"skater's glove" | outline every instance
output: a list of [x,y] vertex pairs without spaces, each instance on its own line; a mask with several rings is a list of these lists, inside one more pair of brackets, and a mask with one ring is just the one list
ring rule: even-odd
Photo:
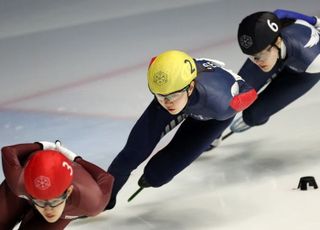
[[147,181],[144,176],[145,175],[142,175],[139,180],[138,183],[139,186],[143,188],[147,188],[152,186],[147,182]]
[[80,157],[79,156],[70,150],[62,146],[60,141],[58,139],[55,143],[56,147],[56,150],[63,154],[63,155],[69,159],[69,160],[73,161],[77,160],[75,159]]
[[38,144],[42,145],[42,149],[45,150],[56,150],[56,144],[51,142],[45,141],[40,141],[35,143],[40,143]]
[[110,210],[114,208],[116,204],[116,198],[111,197],[111,198],[104,210]]

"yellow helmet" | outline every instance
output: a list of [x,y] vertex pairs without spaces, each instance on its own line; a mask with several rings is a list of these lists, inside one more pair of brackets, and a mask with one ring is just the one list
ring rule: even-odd
[[176,50],[170,50],[160,54],[152,60],[149,66],[148,73],[148,86],[152,93],[166,95],[180,90],[184,88],[188,85],[195,79],[197,75],[197,71],[196,64],[193,58],[187,54],[183,52]]

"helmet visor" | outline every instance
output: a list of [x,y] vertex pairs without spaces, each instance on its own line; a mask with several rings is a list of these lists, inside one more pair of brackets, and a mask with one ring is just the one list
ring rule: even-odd
[[31,199],[32,203],[37,206],[41,208],[46,208],[44,207],[48,206],[52,208],[56,207],[62,204],[67,198],[67,191],[65,191],[60,197],[49,200]]
[[182,96],[184,93],[185,92],[189,89],[189,85],[183,88],[183,89],[170,94],[165,95],[159,94],[154,94],[158,101],[162,101],[167,100],[172,102],[177,100],[182,97]]

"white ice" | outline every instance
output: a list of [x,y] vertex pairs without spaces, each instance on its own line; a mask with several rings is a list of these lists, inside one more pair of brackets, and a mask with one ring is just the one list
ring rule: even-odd
[[[53,141],[59,138],[64,145],[105,169],[123,146],[132,126],[152,98],[146,86],[146,72],[149,58],[169,49],[182,49],[195,57],[209,57],[224,61],[231,70],[238,71],[245,58],[241,53],[236,41],[236,30],[241,19],[252,12],[284,8],[320,16],[319,0],[266,0],[121,0],[104,1],[98,0],[7,0],[0,2],[0,68],[1,72],[0,97],[0,146],[43,140]],[[129,204],[126,200],[138,188],[137,181],[143,169],[143,165],[136,170],[119,194],[116,208],[93,218],[77,221],[71,224],[67,229],[135,229],[139,230],[172,229],[258,230],[283,229],[297,230],[320,229],[320,190],[301,191],[296,189],[300,177],[312,175],[320,181],[320,155],[319,146],[320,126],[317,121],[320,113],[319,85],[269,120],[268,124],[231,137],[219,148],[206,153],[164,187],[153,189],[146,189]],[[167,136],[160,146],[171,138]],[[0,180],[4,179],[1,171]]]

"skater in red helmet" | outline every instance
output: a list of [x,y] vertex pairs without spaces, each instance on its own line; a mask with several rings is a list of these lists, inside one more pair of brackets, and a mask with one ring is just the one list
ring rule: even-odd
[[40,142],[36,143],[20,144],[2,147],[2,162],[5,179],[0,186],[0,229],[13,229],[16,224],[20,223],[19,229],[50,229],[54,230],[63,229],[73,220],[81,217],[94,216],[100,213],[109,202],[111,192],[113,184],[113,177],[109,174],[97,166],[84,160],[66,148],[61,146],[59,142],[55,143],[45,142]]

